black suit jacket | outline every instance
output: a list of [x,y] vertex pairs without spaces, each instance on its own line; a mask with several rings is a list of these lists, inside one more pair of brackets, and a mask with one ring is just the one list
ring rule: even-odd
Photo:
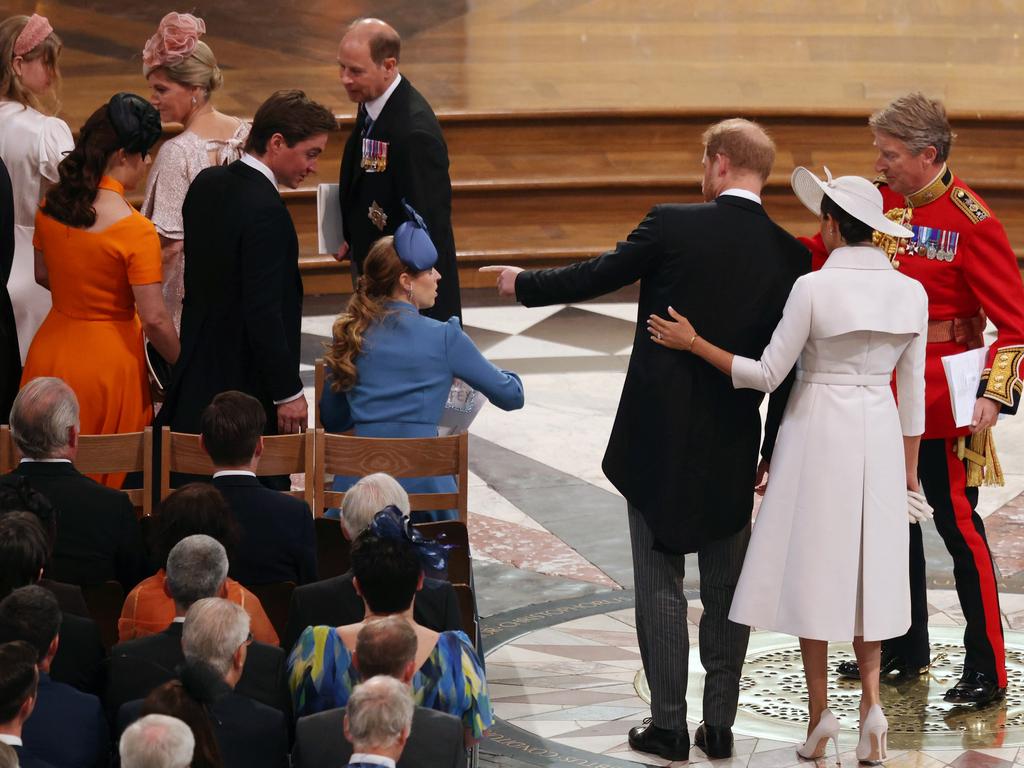
[[[603,472],[650,526],[661,548],[675,552],[694,552],[705,542],[727,537],[749,524],[760,429],[760,391],[733,388],[730,379],[694,355],[661,347],[650,341],[645,320],[653,313],[666,318],[668,305],[688,318],[702,338],[730,352],[757,359],[769,341],[795,279],[810,269],[810,255],[803,245],[771,221],[760,204],[737,196],[722,196],[708,204],[655,206],[625,242],[599,257],[565,267],[520,273],[516,281],[517,298],[526,306],[582,301],[640,281],[639,311],[631,359],[603,464]],[[788,388],[773,395],[764,451],[769,457]]]
[[81,473],[68,462],[22,462],[10,475],[26,478],[32,487],[47,498],[57,510],[57,536],[52,557],[47,565],[46,574],[51,579],[69,584],[84,585],[116,580],[122,584],[126,593],[145,575],[144,549],[139,526],[133,505],[125,493],[99,484]]
[[255,477],[245,475],[227,475],[213,478],[213,484],[227,500],[241,529],[241,541],[231,555],[230,576],[245,585],[291,581],[301,585],[317,579],[316,545],[313,518],[308,505],[304,501],[264,487]]
[[230,165],[206,168],[194,180],[183,203],[184,241],[184,293],[181,332],[181,353],[175,367],[168,396],[155,424],[169,425],[176,431],[199,433],[201,412],[219,392],[237,389],[261,400],[267,415],[265,434],[275,434],[277,421],[274,401],[288,398],[303,390],[299,374],[300,336],[303,290],[298,265],[298,246],[295,228],[279,193],[264,175],[238,160]]
[[110,752],[109,730],[99,699],[94,695],[83,693],[69,686],[52,680],[48,674],[41,672],[35,709],[24,725],[22,737],[25,744],[34,754],[58,766],[66,766],[106,768],[109,764]]
[[[408,740],[396,768],[466,768],[466,755],[462,721],[456,716],[416,706]],[[338,708],[299,718],[296,727],[296,736],[292,754],[292,768],[342,768],[348,764],[353,748],[344,736],[343,727],[345,708]]]
[[17,754],[20,768],[57,768],[50,763],[37,756],[29,749],[23,746],[14,746],[13,748]]
[[[281,640],[283,649],[289,652],[305,628],[318,625],[343,626],[360,622],[364,619],[365,606],[352,584],[353,573],[350,572],[297,588],[292,594],[287,623]],[[416,595],[414,603],[414,618],[417,623],[439,632],[462,629],[458,600],[452,587],[448,582],[425,578],[423,588]]]
[[11,406],[19,388],[22,369],[18,343],[16,322],[7,286],[13,263],[15,247],[13,190],[8,170],[0,158],[0,422],[7,423]]
[[[143,699],[153,689],[175,677],[175,669],[185,661],[181,646],[183,623],[175,622],[162,632],[115,645],[111,652],[109,679],[104,702],[108,714],[112,719],[124,703],[137,699]],[[286,713],[291,712],[284,676],[285,656],[280,648],[253,641],[249,647],[245,667],[236,689],[238,693]]]
[[[451,223],[451,187],[447,146],[437,119],[429,104],[404,75],[375,122],[367,138],[388,143],[386,170],[370,174],[361,168],[362,150],[362,123],[359,117],[344,147],[340,177],[340,194],[345,238],[351,248],[350,254],[359,270],[371,245],[382,236],[394,234],[395,229],[408,218],[402,203],[403,197],[423,217],[438,254],[437,269],[442,277],[435,306],[423,314],[446,322],[451,316],[461,316],[461,305],[455,247]],[[368,211],[375,202],[385,213],[388,218],[382,230],[369,219]]]
[[92,618],[80,587],[76,585],[67,584],[46,578],[38,580],[37,585],[51,592],[56,598],[61,611],[65,614],[69,614],[85,618]]
[[[228,691],[209,704],[209,715],[225,768],[288,768],[288,734],[285,716],[281,711],[253,700],[235,691]],[[120,709],[117,719],[117,730],[119,734],[133,722],[140,717],[143,701],[139,699],[127,703]]]
[[102,691],[106,672],[104,664],[106,653],[101,641],[98,629],[94,622],[90,619],[63,613],[59,632],[60,638],[57,652],[51,665],[50,676],[55,681],[65,683],[85,692],[98,694]]

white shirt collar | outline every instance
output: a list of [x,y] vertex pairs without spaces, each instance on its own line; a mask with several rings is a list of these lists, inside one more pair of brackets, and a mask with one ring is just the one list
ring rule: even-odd
[[364,107],[372,120],[377,120],[389,98],[402,80],[400,73],[396,73],[396,78],[384,93],[375,99],[364,103]]
[[735,196],[750,200],[759,204],[763,203],[760,196],[748,190],[737,188],[729,188],[721,192],[719,196],[726,195]]
[[396,768],[396,762],[390,758],[378,755],[359,753],[354,753],[350,758],[349,763],[360,763],[384,766],[388,768]]
[[275,189],[279,187],[274,173],[265,163],[253,156],[244,152],[241,158],[241,162],[258,171],[262,174],[273,184]]
[[177,616],[172,619],[172,624],[179,623],[183,624],[185,621],[185,616]]
[[40,459],[24,457],[20,459],[20,463],[72,463],[70,459],[64,458],[50,458]]
[[13,735],[0,733],[0,743],[4,743],[13,746],[23,746],[23,742],[21,738]]
[[214,473],[212,477],[216,478],[224,476],[243,476],[256,477],[254,472],[247,470],[221,470]]

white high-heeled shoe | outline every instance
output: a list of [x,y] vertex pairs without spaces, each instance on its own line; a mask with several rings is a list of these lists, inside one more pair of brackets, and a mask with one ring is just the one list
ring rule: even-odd
[[887,732],[888,724],[881,707],[877,704],[872,706],[860,724],[860,734],[855,756],[861,764],[877,766],[881,764],[883,760],[887,759]]
[[839,765],[838,733],[840,729],[839,722],[829,709],[825,709],[822,713],[820,719],[805,742],[796,751],[799,757],[804,759],[813,760],[824,756],[827,751],[827,741],[832,740],[835,750],[836,764]]

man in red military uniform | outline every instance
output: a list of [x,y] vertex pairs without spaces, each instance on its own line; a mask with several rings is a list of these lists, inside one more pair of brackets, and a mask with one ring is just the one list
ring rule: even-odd
[[[929,333],[926,363],[926,424],[920,450],[919,475],[938,530],[953,560],[956,586],[965,621],[965,665],[960,681],[945,694],[946,701],[981,705],[1002,698],[1007,684],[1003,635],[994,567],[983,522],[975,510],[986,456],[990,483],[998,473],[988,431],[1001,413],[1015,414],[1021,397],[1024,356],[1024,287],[1013,251],[1003,228],[981,198],[946,166],[953,135],[942,103],[915,92],[897,99],[869,119],[878,153],[876,168],[887,216],[914,231],[914,238],[900,240],[876,234],[876,243],[887,252],[895,268],[923,283],[929,298]],[[920,526],[911,524],[910,553],[912,623],[907,635],[883,642],[882,673],[922,674],[929,666],[925,564]],[[982,346],[986,315],[999,331],[988,353],[970,427],[956,428],[941,358]],[[819,238],[808,242],[817,268],[826,256]],[[858,677],[856,663],[841,664],[840,674]],[[967,480],[971,461],[975,464],[970,485]]]

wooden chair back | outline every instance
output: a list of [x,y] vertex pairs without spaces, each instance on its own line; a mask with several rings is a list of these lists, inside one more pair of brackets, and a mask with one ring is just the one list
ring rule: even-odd
[[[139,489],[123,489],[135,507],[144,516],[151,515],[153,479],[153,436],[151,427],[146,427],[140,432],[105,435],[80,435],[74,467],[84,474],[100,474],[126,472],[141,472],[143,477],[143,487]],[[21,458],[8,425],[1,425],[0,430],[0,473],[6,474],[16,467]]]
[[454,584],[453,588],[456,594],[458,600],[463,630],[475,645],[477,644],[477,625],[475,600],[473,591],[468,585],[462,584]]
[[360,477],[377,472],[384,472],[396,478],[450,475],[456,476],[457,488],[455,493],[410,494],[410,504],[413,511],[457,508],[460,521],[465,524],[467,517],[468,483],[468,435],[464,433],[459,435],[430,438],[372,438],[330,433],[318,428],[316,442],[316,515],[321,517],[325,509],[340,506],[345,494],[326,489],[324,474]]
[[[300,434],[267,436],[263,437],[264,449],[256,471],[257,476],[289,475],[295,473],[303,473],[305,477],[305,490],[286,491],[289,495],[305,500],[312,508],[314,504],[314,429]],[[213,475],[214,469],[212,462],[200,444],[200,436],[196,434],[171,432],[165,425],[161,434],[161,456],[160,499],[166,498],[171,493],[170,476],[171,472],[201,475]]]
[[432,539],[442,538],[442,543],[452,546],[448,551],[448,561],[447,580],[454,585],[461,584],[473,587],[470,549],[468,531],[466,525],[460,521],[450,520],[416,524],[415,527],[425,536]]
[[314,373],[314,424],[316,429],[322,429],[323,425],[320,419],[320,403],[325,384],[325,362],[323,358],[318,358],[315,360]]
[[281,582],[246,586],[260,601],[265,612],[279,637],[284,637],[292,594],[296,586],[295,582],[287,581]]
[[122,585],[116,581],[107,581],[100,583],[82,586],[81,590],[90,614],[98,629],[103,646],[108,651],[117,643],[118,633],[118,623],[125,597]]
[[317,554],[317,561],[318,579],[322,580],[345,574],[350,568],[350,543],[345,537],[342,531],[340,521],[321,516],[314,520]]

